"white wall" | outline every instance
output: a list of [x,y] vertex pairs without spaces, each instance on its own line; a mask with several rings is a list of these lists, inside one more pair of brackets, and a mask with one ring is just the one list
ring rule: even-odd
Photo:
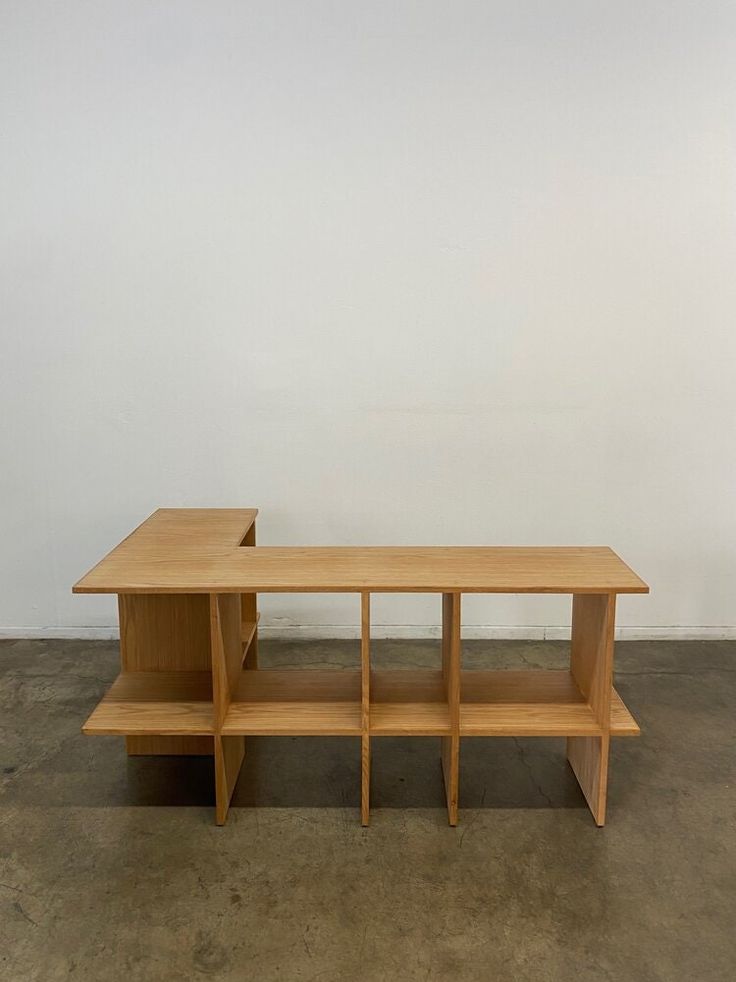
[[[736,634],[736,4],[724,2],[354,2],[46,2],[8,0],[0,5],[1,374],[0,627],[8,634],[113,624],[111,598],[71,596],[71,583],[156,506],[260,505],[260,543],[607,543],[653,584],[652,596],[620,601],[621,624],[668,633]],[[469,598],[464,613],[467,625],[561,625],[568,619],[565,599]],[[314,596],[264,600],[265,616],[275,625],[354,625],[358,611],[350,599]],[[433,598],[377,599],[376,619],[414,634],[439,617]]]

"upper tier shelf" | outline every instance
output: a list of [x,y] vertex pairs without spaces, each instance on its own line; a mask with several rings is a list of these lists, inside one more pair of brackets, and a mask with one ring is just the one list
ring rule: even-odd
[[438,592],[599,594],[648,592],[648,587],[609,547],[377,547],[244,547],[240,545],[255,519],[256,510],[202,509],[163,509],[156,512],[75,585],[76,593],[248,593],[271,592]]

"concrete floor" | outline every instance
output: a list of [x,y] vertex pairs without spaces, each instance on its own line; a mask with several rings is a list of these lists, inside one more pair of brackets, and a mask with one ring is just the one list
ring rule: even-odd
[[[551,982],[731,982],[736,976],[735,643],[622,643],[617,646],[617,686],[644,730],[642,738],[614,742],[607,828],[597,830],[564,758],[562,740],[465,740],[461,760],[461,826],[447,826],[436,739],[375,740],[372,827],[359,826],[359,747],[353,739],[252,738],[227,827],[215,828],[210,759],[126,758],[120,738],[83,738],[79,727],[118,670],[116,643],[0,641],[0,978],[11,982],[179,980],[351,980]],[[471,642],[464,645],[465,665],[563,667],[566,648],[562,643]],[[262,644],[263,665],[344,665],[356,659],[353,643]],[[432,664],[437,646],[427,642],[377,642],[376,663]]]

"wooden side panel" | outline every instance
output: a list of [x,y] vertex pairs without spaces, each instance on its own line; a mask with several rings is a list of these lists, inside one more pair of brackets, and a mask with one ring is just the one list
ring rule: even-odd
[[608,764],[610,745],[612,682],[615,617],[615,594],[575,595],[573,599],[572,618],[571,673],[604,732],[601,736],[581,736],[567,738],[567,758],[580,785],[597,825],[602,827],[605,822]]
[[236,691],[241,672],[243,658],[242,641],[241,598],[236,594],[213,595],[209,597],[212,661],[214,717],[216,734],[214,739],[215,761],[216,821],[219,826],[225,823],[231,799],[244,757],[244,736],[223,736],[221,732],[229,706]]
[[[243,593],[241,597],[241,615],[244,640],[250,637],[250,642],[246,645],[244,668],[249,669],[258,669],[258,639],[257,626],[258,618],[256,593]],[[241,547],[254,547],[256,543],[256,527],[255,520],[248,530],[241,543]]]
[[[121,661],[123,671],[211,671],[208,597],[196,594],[160,595],[156,594],[122,594],[118,597]],[[211,755],[214,751],[211,737],[179,736],[128,736],[125,741],[128,755]]]
[[370,815],[370,777],[371,761],[370,738],[370,594],[364,592],[361,596],[361,824],[365,827],[369,825]]
[[613,640],[615,617],[615,595],[574,595],[572,613],[571,671],[579,688],[602,724],[610,719],[613,660]]
[[582,790],[597,825],[601,827],[605,824],[608,766],[610,743],[610,735],[607,734],[601,737],[572,737],[567,739],[567,758]]
[[209,671],[211,663],[209,623],[209,601],[207,596],[195,594],[160,595],[122,594],[119,598],[121,660],[124,671]]
[[221,729],[228,708],[235,694],[240,676],[243,658],[241,635],[241,620],[240,597],[236,594],[223,594],[210,596],[210,612],[212,653],[213,697],[216,732]]
[[458,818],[459,756],[459,708],[460,696],[461,598],[459,593],[444,593],[443,597],[442,636],[442,669],[450,721],[450,735],[442,738],[442,764],[446,793],[449,825],[456,826]]
[[244,736],[216,736],[214,740],[215,744],[215,780],[216,802],[216,824],[220,826],[225,824],[233,792],[238,779],[244,756]]

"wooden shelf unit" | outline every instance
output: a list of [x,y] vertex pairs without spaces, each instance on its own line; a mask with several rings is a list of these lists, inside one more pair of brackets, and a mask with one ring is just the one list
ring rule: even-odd
[[[256,549],[254,510],[163,510],[156,513],[74,587],[77,592],[119,592],[122,672],[84,725],[86,735],[125,735],[129,754],[211,754],[215,761],[216,821],[224,823],[249,736],[353,736],[361,739],[361,821],[369,824],[371,738],[383,736],[439,736],[450,825],[458,821],[459,751],[462,737],[567,737],[567,757],[598,825],[604,824],[610,737],[639,735],[639,728],[612,684],[615,599],[619,592],[644,593],[649,589],[610,549],[539,549]],[[460,640],[462,592],[502,592],[556,592],[573,594],[570,670],[462,670]],[[266,670],[258,668],[258,591],[340,590],[361,595],[361,663],[353,670]],[[422,589],[442,595],[441,668],[372,670],[370,656],[370,593]]]

